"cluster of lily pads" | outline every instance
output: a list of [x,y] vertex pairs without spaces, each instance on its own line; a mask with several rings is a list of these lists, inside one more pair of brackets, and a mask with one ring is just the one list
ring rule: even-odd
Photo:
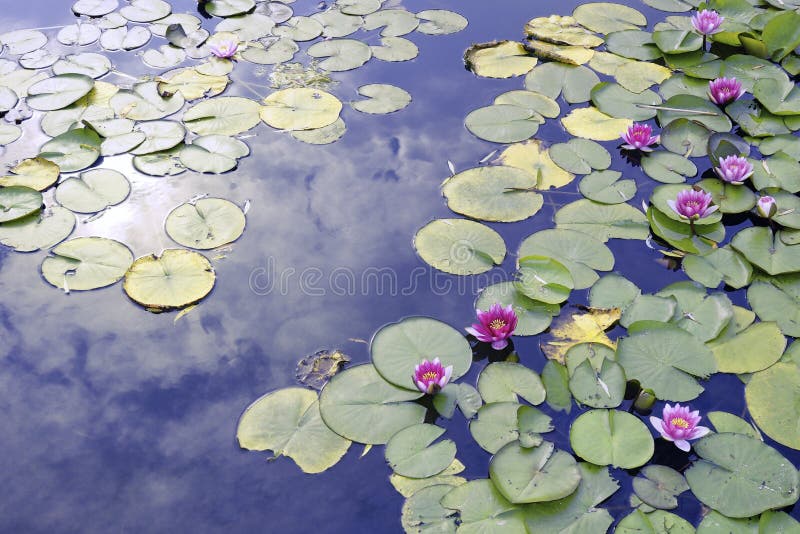
[[[798,531],[800,524],[783,510],[800,498],[798,469],[763,437],[800,451],[800,344],[786,345],[800,330],[800,248],[797,193],[800,189],[800,92],[793,79],[800,71],[800,4],[775,0],[718,0],[702,4],[681,0],[645,0],[645,4],[673,13],[648,32],[646,16],[634,8],[612,3],[582,3],[571,15],[532,19],[525,26],[526,40],[475,44],[464,53],[465,65],[478,76],[504,78],[524,75],[524,89],[507,92],[466,116],[466,128],[478,138],[509,145],[445,180],[441,190],[451,210],[468,218],[437,219],[419,229],[413,243],[420,257],[434,268],[459,276],[483,273],[502,263],[508,251],[501,234],[479,221],[512,223],[538,214],[550,189],[563,189],[583,174],[577,188],[582,197],[555,212],[555,227],[533,233],[519,244],[515,280],[486,287],[475,300],[479,321],[464,334],[433,318],[410,317],[379,329],[370,343],[371,362],[339,371],[318,393],[300,387],[277,390],[255,401],[239,420],[238,438],[242,447],[291,457],[306,473],[321,472],[338,462],[351,443],[384,444],[393,486],[406,498],[401,517],[406,532],[607,532],[615,518],[600,505],[619,490],[618,478],[632,483],[631,511],[616,524],[615,532],[745,533]],[[616,259],[607,242],[613,239],[641,240],[643,250],[662,255],[689,277],[649,295],[614,270]],[[702,381],[716,373],[736,374],[742,381],[750,420],[722,410],[704,414],[714,429],[700,425],[701,415],[687,406],[704,392]],[[453,417],[458,406],[476,442],[492,456],[487,479],[465,480],[455,445],[435,419]],[[539,375],[505,347],[510,336],[539,336],[546,362]],[[554,427],[549,412],[569,412],[579,410],[569,429],[569,448],[561,451],[547,437]],[[696,526],[672,511],[687,490],[706,507]],[[533,137],[543,123],[557,119],[572,139],[549,146]],[[624,180],[602,142],[614,142],[642,175]],[[677,465],[652,464],[656,435],[674,443]],[[480,371],[476,387],[459,380],[488,351],[494,355]],[[750,308],[734,304],[722,288],[744,290]],[[564,306],[575,290],[588,290],[588,306]],[[653,189],[642,209],[631,204],[639,188]],[[726,242],[726,226],[737,226],[736,234]],[[562,117],[562,102],[572,106]]]
[[[317,145],[334,142],[346,132],[340,99],[321,88],[333,85],[329,73],[357,68],[372,58],[392,62],[412,60],[419,53],[415,44],[401,36],[416,30],[434,36],[461,31],[467,20],[448,10],[429,10],[414,14],[401,8],[384,8],[379,0],[341,0],[311,16],[295,16],[288,3],[247,0],[212,0],[197,2],[202,15],[221,17],[212,36],[196,15],[172,12],[172,6],[164,0],[78,0],[71,6],[77,21],[58,30],[55,40],[39,29],[22,29],[0,34],[0,116],[0,147],[14,145],[16,152],[31,155],[10,165],[0,178],[0,243],[19,251],[51,250],[40,268],[46,281],[66,292],[102,288],[124,279],[124,289],[130,298],[153,312],[185,307],[204,298],[214,286],[215,274],[209,259],[194,250],[171,249],[136,259],[125,244],[103,237],[80,237],[61,243],[74,232],[77,214],[90,214],[87,220],[96,220],[108,209],[127,200],[132,183],[121,172],[103,165],[116,156],[129,155],[136,170],[148,176],[172,177],[187,171],[218,174],[233,170],[251,152],[241,135],[262,123],[304,142]],[[191,249],[209,250],[230,244],[242,235],[248,203],[241,207],[226,199],[197,196],[171,211],[164,222],[167,235],[178,244]],[[363,98],[350,103],[359,112],[374,114],[392,113],[408,106],[412,97],[401,88],[385,84],[366,84],[357,90]],[[105,53],[84,51],[97,46],[100,52],[133,52],[159,40],[163,44],[143,50],[140,60],[160,73],[135,77],[117,70]],[[256,87],[245,79],[234,79],[237,63],[273,67],[272,84]],[[258,99],[222,95],[233,81],[256,94]],[[379,42],[371,46],[349,34],[379,31]],[[289,63],[300,53],[300,43],[309,41],[305,63]],[[38,147],[27,138],[37,135],[37,125],[49,139]],[[72,52],[64,55],[59,43]]]

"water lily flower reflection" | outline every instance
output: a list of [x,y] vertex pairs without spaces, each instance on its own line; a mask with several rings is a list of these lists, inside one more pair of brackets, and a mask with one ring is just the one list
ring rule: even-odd
[[719,166],[714,168],[717,175],[725,182],[735,185],[740,185],[748,178],[752,175],[754,171],[753,166],[746,158],[735,155],[731,155],[726,157],[720,158],[719,162]]
[[626,142],[621,147],[629,150],[639,150],[647,152],[652,151],[651,145],[658,143],[660,138],[652,135],[652,129],[650,125],[645,124],[633,123],[621,137]]
[[425,358],[419,365],[415,366],[415,371],[412,377],[415,384],[420,391],[427,394],[432,394],[436,393],[448,383],[452,375],[453,370],[453,366],[443,367],[438,358],[434,358],[431,363]]
[[662,438],[674,442],[677,447],[683,451],[688,452],[690,448],[689,440],[697,439],[704,436],[710,432],[709,428],[702,426],[697,426],[701,419],[698,410],[690,411],[689,406],[682,406],[677,403],[674,407],[667,403],[662,412],[662,419],[651,415],[650,420],[653,427],[658,431]]
[[508,344],[508,340],[512,335],[517,325],[518,319],[510,304],[504,308],[498,303],[494,303],[488,311],[476,310],[478,322],[465,329],[470,334],[474,336],[481,342],[490,342],[494,350],[503,350]]
[[209,50],[216,57],[224,59],[229,59],[234,56],[238,49],[238,42],[235,38],[224,37],[223,38],[217,39],[209,43]]
[[694,189],[683,190],[678,193],[676,200],[667,200],[667,203],[672,210],[682,217],[692,221],[706,217],[717,210],[718,206],[712,204],[712,195],[698,188]]
[[743,95],[745,91],[740,83],[735,77],[729,78],[722,77],[710,81],[708,93],[711,100],[716,104],[721,106],[736,100]]
[[704,9],[692,15],[691,20],[692,25],[697,32],[704,36],[715,34],[721,30],[719,28],[724,20],[724,17],[714,10],[706,10]]
[[774,216],[777,212],[777,207],[775,199],[770,196],[766,195],[759,198],[757,202],[757,211],[760,216],[768,219]]

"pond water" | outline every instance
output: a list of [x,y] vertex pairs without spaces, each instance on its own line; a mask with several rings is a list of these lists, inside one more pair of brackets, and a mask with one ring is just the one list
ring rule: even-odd
[[[209,254],[218,278],[212,293],[186,315],[148,313],[127,298],[120,284],[98,290],[66,294],[44,282],[38,269],[47,252],[19,253],[0,247],[0,406],[4,412],[0,462],[5,484],[0,506],[1,532],[402,532],[399,517],[404,498],[386,481],[391,472],[379,446],[360,458],[363,447],[355,443],[341,462],[320,475],[304,475],[288,457],[268,462],[269,455],[241,450],[236,440],[237,420],[246,406],[268,391],[293,385],[297,360],[318,350],[339,348],[358,363],[369,361],[367,340],[383,325],[409,315],[428,315],[460,328],[473,322],[475,294],[487,284],[511,279],[516,259],[511,253],[495,271],[476,277],[456,277],[434,270],[416,256],[411,238],[428,220],[453,216],[441,198],[440,185],[450,174],[448,160],[459,171],[469,168],[501,145],[479,140],[464,129],[464,117],[502,92],[520,88],[520,79],[481,79],[465,69],[461,57],[471,43],[520,38],[524,22],[533,17],[570,13],[580,2],[535,3],[519,0],[458,2],[403,0],[405,10],[450,9],[469,19],[467,30],[447,36],[409,35],[420,50],[417,59],[396,64],[372,60],[359,69],[331,75],[337,83],[329,90],[343,101],[347,134],[332,145],[310,146],[260,124],[244,138],[252,152],[231,172],[219,175],[187,172],[171,179],[146,176],[133,169],[128,156],[106,158],[101,165],[122,171],[132,184],[131,197],[93,221],[82,215],[72,236],[103,236],[124,242],[137,257],[175,246],[163,229],[165,216],[176,206],[202,193],[249,205],[245,234],[227,250]],[[615,270],[649,293],[687,277],[660,264],[662,255],[639,240],[613,240],[608,243],[618,261]],[[49,36],[74,20],[68,0],[0,1],[2,29],[45,28]],[[367,82],[392,84],[408,90],[414,101],[398,113],[376,116],[359,113],[346,104]],[[545,194],[545,205],[537,216],[517,224],[492,224],[513,252],[524,237],[551,226],[556,209],[581,197],[575,182],[563,190]],[[735,375],[716,374],[692,408],[746,414],[743,386]],[[490,457],[471,439],[463,417],[440,422],[455,441],[468,479],[486,477]],[[265,96],[267,79],[253,64],[239,63],[226,95]],[[615,143],[605,143],[614,156],[613,167],[640,182],[634,206],[649,198],[656,183],[618,156]],[[45,137],[28,132],[0,156],[3,165],[35,154]],[[517,338],[514,344],[522,362],[538,372],[546,364],[537,337]],[[604,505],[617,520],[629,513],[630,475],[612,468],[623,489]],[[134,77],[153,72],[132,52],[108,54],[118,70]],[[583,410],[575,409],[569,417],[560,414],[548,439],[569,450],[569,424]],[[676,512],[696,525],[701,517],[701,504],[686,492]],[[549,144],[570,138],[555,120],[547,122],[536,136]],[[672,449],[657,443],[655,462],[682,468]],[[299,0],[291,5],[296,15],[318,12],[317,2]],[[196,2],[172,0],[173,12],[196,13]],[[800,464],[800,453],[769,441],[796,466]],[[587,304],[588,290],[573,291],[570,304]],[[653,24],[665,15],[637,4]],[[744,290],[728,292],[734,303],[744,305]],[[125,77],[111,74],[103,80],[129,84]],[[476,365],[464,380],[474,383],[480,369]],[[375,45],[377,32],[367,32],[363,38]],[[63,55],[73,48],[57,45]]]

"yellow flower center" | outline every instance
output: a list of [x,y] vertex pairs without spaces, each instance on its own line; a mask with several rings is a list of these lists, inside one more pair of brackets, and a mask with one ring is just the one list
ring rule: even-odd
[[670,424],[675,427],[680,427],[678,428],[686,429],[689,427],[689,423],[684,419],[679,417],[675,417],[670,420]]
[[490,328],[495,330],[503,328],[506,324],[502,319],[494,319],[489,325]]
[[423,382],[428,381],[433,381],[437,380],[439,374],[434,371],[428,371],[423,374],[422,379]]

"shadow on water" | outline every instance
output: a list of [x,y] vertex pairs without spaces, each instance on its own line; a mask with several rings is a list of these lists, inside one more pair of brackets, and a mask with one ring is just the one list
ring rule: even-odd
[[[97,220],[79,225],[75,235],[99,235],[125,241],[138,256],[174,246],[163,231],[163,219],[173,207],[202,192],[251,204],[244,236],[214,262],[218,282],[211,297],[174,324],[174,315],[151,315],[127,300],[120,286],[68,296],[44,283],[37,271],[45,253],[19,254],[0,250],[0,360],[0,406],[4,414],[0,462],[5,488],[0,505],[0,531],[7,532],[279,532],[283,533],[400,532],[399,514],[403,500],[386,480],[390,472],[378,447],[362,458],[357,444],[340,463],[321,475],[306,476],[287,458],[267,462],[264,455],[240,450],[234,436],[240,411],[270,389],[293,385],[295,363],[320,348],[340,348],[358,362],[368,359],[366,341],[383,324],[413,314],[432,315],[461,328],[471,322],[476,291],[511,274],[515,257],[511,253],[494,278],[456,279],[428,269],[414,254],[410,236],[430,218],[450,216],[438,192],[451,160],[462,171],[498,147],[474,138],[462,127],[465,115],[503,91],[519,88],[521,81],[479,79],[462,68],[461,53],[472,43],[520,36],[522,24],[531,17],[570,12],[578,2],[532,4],[524,1],[456,2],[403,1],[409,11],[436,8],[457,10],[471,20],[467,31],[443,37],[410,36],[421,50],[417,60],[396,65],[374,61],[352,73],[340,74],[334,92],[345,102],[362,83],[391,83],[409,90],[415,101],[402,112],[378,118],[343,109],[348,132],[339,142],[325,146],[305,145],[260,125],[247,141],[253,153],[226,175],[184,174],[173,180],[139,175],[123,157],[104,162],[123,171],[133,184],[132,197]],[[648,293],[685,277],[655,263],[660,256],[639,241],[610,242],[620,272]],[[69,1],[31,0],[23,3],[0,0],[4,29],[70,24]],[[745,412],[741,385],[735,377],[716,375],[698,408]],[[575,197],[555,194],[537,217],[516,225],[494,224],[513,252],[523,237],[551,225],[556,208]],[[469,438],[465,422],[457,415],[448,425],[470,477],[486,477],[489,457]],[[518,338],[514,348],[522,362],[540,372],[545,360],[535,338]],[[561,449],[569,446],[568,425],[582,410],[574,409],[568,417],[558,416],[551,438]],[[136,75],[146,71],[138,57],[112,55],[119,69]],[[613,496],[609,506],[616,518],[626,512],[630,486]],[[547,124],[537,136],[551,143],[567,138],[556,124]],[[699,504],[683,497],[679,513],[696,523]],[[657,449],[658,460],[674,466],[686,461],[671,449]],[[2,163],[34,154],[39,142],[25,139],[26,154],[3,153]],[[317,3],[301,0],[291,5],[296,13],[313,14]],[[172,2],[177,12],[195,9],[195,1]],[[476,346],[476,359],[489,360],[484,347]],[[576,304],[585,304],[586,292],[575,292]],[[798,453],[781,449],[797,465]],[[650,195],[644,186],[634,204]],[[730,296],[740,304],[744,297],[738,291]],[[616,167],[639,172],[617,160]],[[465,379],[475,381],[478,366]]]

